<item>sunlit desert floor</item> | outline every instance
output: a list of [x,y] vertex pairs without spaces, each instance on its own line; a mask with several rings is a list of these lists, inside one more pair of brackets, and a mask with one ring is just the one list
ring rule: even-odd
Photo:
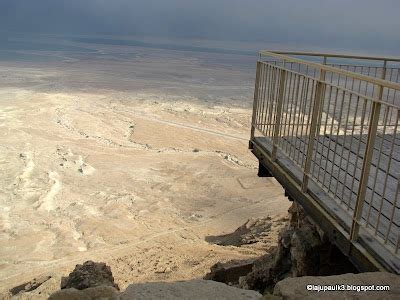
[[[270,216],[277,220],[286,214],[289,204],[280,185],[272,178],[257,178],[257,162],[248,149],[249,128],[251,111],[249,107],[195,102],[184,95],[180,97],[148,92],[117,91],[110,89],[95,89],[64,92],[56,89],[23,88],[27,72],[32,79],[36,75],[34,67],[28,70],[7,66],[2,69],[3,83],[0,92],[0,292],[41,275],[53,275],[51,279],[33,292],[32,297],[42,295],[58,288],[61,276],[69,273],[75,265],[86,260],[103,261],[111,266],[116,281],[122,289],[134,282],[189,279],[202,277],[215,262],[233,259],[244,259],[265,254],[265,246],[253,245],[240,247],[211,245],[204,240],[208,236],[232,232],[249,218]],[[271,229],[271,245],[276,242],[276,232]],[[3,84],[12,78],[13,84]],[[23,78],[18,82],[20,72]]]

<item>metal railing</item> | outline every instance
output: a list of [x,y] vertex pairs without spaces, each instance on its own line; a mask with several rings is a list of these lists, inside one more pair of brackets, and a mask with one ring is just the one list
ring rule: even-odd
[[[400,111],[400,59],[391,57],[378,57],[299,52],[279,52],[261,51],[257,67],[252,123],[251,140],[262,139],[271,146],[270,157],[273,162],[288,160],[297,169],[287,173],[298,181],[302,193],[310,193],[311,186],[319,188],[324,192],[324,201],[333,202],[340,206],[351,220],[351,226],[343,226],[349,241],[367,244],[370,238],[379,244],[393,256],[399,258],[400,236],[400,205],[399,201],[400,159],[400,129],[399,125]],[[292,56],[322,58],[321,63]],[[328,210],[336,219],[341,217]],[[347,60],[344,64],[340,59]]]

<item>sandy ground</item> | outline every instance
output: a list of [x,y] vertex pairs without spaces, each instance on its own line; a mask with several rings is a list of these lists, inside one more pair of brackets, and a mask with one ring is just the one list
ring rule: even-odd
[[[54,277],[26,297],[40,298],[59,287],[60,276],[69,273],[76,264],[88,260],[103,261],[111,266],[115,279],[122,289],[134,282],[189,279],[202,277],[215,262],[233,259],[245,259],[263,254],[267,245],[253,245],[241,247],[226,247],[209,244],[205,241],[206,236],[230,233],[251,217],[271,216],[277,219],[286,213],[289,203],[284,196],[281,186],[273,179],[257,177],[257,162],[247,148],[251,108],[247,107],[194,102],[187,96],[178,97],[146,91],[138,92],[94,88],[67,92],[57,89],[41,88],[39,83],[29,85],[26,77],[45,76],[34,68],[15,68],[7,64],[3,69],[3,83],[0,90],[0,292],[42,275],[50,275]],[[277,233],[272,229],[271,244]]]

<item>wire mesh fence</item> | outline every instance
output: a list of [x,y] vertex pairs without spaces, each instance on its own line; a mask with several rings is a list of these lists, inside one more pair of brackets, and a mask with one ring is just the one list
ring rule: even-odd
[[[374,66],[369,62],[364,65],[361,57],[346,56],[343,58],[356,60],[357,64],[329,63],[331,56],[324,54],[316,55],[323,58],[321,63],[298,59],[284,54],[264,52],[266,59],[258,60],[252,128],[252,139],[256,134],[265,139],[272,147],[271,157],[276,161],[278,153],[291,161],[302,173],[302,191],[307,193],[310,180],[317,185],[352,218],[352,228],[344,228],[348,233],[349,240],[356,241],[360,239],[359,232],[360,226],[366,231],[369,238],[374,239],[393,254],[397,256],[399,251],[400,221],[399,184],[400,176],[400,129],[399,125],[400,107],[400,61],[392,61],[373,57]],[[292,55],[303,55],[300,53],[288,53]],[[335,56],[335,60],[341,59]]]

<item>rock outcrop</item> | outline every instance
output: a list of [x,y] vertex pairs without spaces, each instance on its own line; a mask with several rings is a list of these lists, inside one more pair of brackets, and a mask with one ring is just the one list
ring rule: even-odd
[[98,263],[91,261],[87,261],[82,265],[76,265],[75,269],[70,273],[68,277],[63,277],[61,281],[61,289],[66,289],[73,288],[79,290],[100,286],[109,286],[119,290],[118,285],[114,281],[113,274],[112,276],[111,268],[104,263]]
[[36,289],[51,278],[51,276],[40,276],[42,277],[35,278],[29,282],[19,285],[13,288],[9,291],[12,296],[18,295],[18,294],[32,291]]
[[356,269],[340,251],[332,244],[331,244],[326,236],[310,218],[306,216],[304,211],[300,205],[294,202],[289,210],[290,218],[287,227],[280,233],[278,247],[270,254],[266,255],[255,261],[252,271],[244,278],[241,278],[240,287],[257,290],[263,292],[268,291],[272,291],[277,282],[289,277],[329,275],[341,274],[350,272],[357,273]]
[[216,281],[226,283],[230,285],[235,285],[239,283],[240,277],[246,276],[250,271],[251,273],[254,263],[254,259],[250,259],[248,260],[232,260],[225,263],[218,263],[212,266],[210,272],[204,276],[204,279]]
[[[400,299],[400,275],[381,272],[357,274],[357,270],[335,245],[331,243],[323,232],[305,213],[302,207],[294,201],[289,211],[289,221],[284,229],[280,232],[278,246],[269,249],[269,253],[253,261],[232,261],[225,263],[218,263],[212,267],[210,272],[205,278],[236,285],[246,289],[257,290],[264,294],[264,299],[335,299],[339,298],[352,299]],[[214,238],[214,242],[223,245],[233,245],[240,246],[253,237],[260,234],[254,230],[254,224],[259,224],[263,222],[250,221],[237,229],[234,233]],[[373,285],[390,286],[390,291],[371,291]],[[251,268],[250,272],[244,276],[237,278],[243,273]],[[335,289],[332,291],[320,291],[324,289]]]
[[271,228],[273,221],[270,216],[263,218],[257,218],[249,219],[248,221],[233,232],[225,235],[215,236],[210,236],[206,237],[206,241],[212,243],[223,246],[240,246],[248,244],[256,243],[263,239],[263,238],[267,236]]

